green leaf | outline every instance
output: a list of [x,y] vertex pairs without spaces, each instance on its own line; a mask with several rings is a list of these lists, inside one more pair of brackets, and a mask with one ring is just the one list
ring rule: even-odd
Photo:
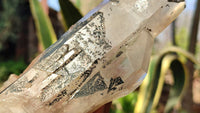
[[170,95],[168,99],[167,104],[165,107],[165,113],[168,113],[172,111],[174,106],[179,102],[185,89],[187,82],[187,75],[188,77],[187,71],[185,67],[180,61],[176,55],[172,54],[168,54],[163,57],[161,67],[159,81],[157,85],[158,86],[154,97],[152,108],[152,110],[156,109],[157,106],[161,95],[164,83],[165,74],[166,74],[169,69],[171,69],[174,80],[174,83],[170,90]]
[[113,110],[112,108],[110,113],[130,113],[134,111],[134,107],[137,101],[138,92],[134,91],[136,92],[130,93],[130,94],[126,96],[113,101],[113,106],[115,106],[115,107]]
[[172,70],[174,77],[173,75],[174,79],[174,84],[170,90],[170,93],[169,98],[167,102],[167,104],[165,108],[165,112],[168,113],[170,113],[175,105],[180,101],[182,97],[187,85],[189,80],[188,81],[188,76],[189,76],[187,71],[186,66],[184,66],[179,60],[175,60],[171,63],[170,68]]
[[191,61],[199,67],[200,67],[200,63],[199,62],[192,53],[189,52],[179,47],[176,47],[172,46],[174,47],[169,47],[161,52],[160,55],[166,54],[169,53],[176,53],[181,55],[179,56],[182,56],[186,58]]
[[[155,79],[160,77],[156,77],[156,75],[158,76],[160,73],[160,71],[156,71],[158,73],[154,74],[155,72],[156,69],[155,69],[158,64],[158,59],[160,58],[156,57],[153,57],[151,60],[149,67],[148,73],[141,86],[140,85],[140,90],[138,96],[138,100],[136,104],[134,112],[137,113],[144,113],[148,110],[149,111],[151,111],[147,109],[150,109],[152,107],[153,99],[152,95],[155,95],[156,90],[158,82],[158,79],[156,82]],[[158,70],[160,70],[159,68]]]
[[[188,83],[188,75],[187,70],[180,60],[180,54],[188,58],[197,64],[196,59],[189,53],[178,48],[170,48],[166,50],[159,56],[153,57],[151,61],[150,66],[148,73],[148,74],[140,88],[138,99],[137,103],[136,104],[135,113],[151,113],[156,111],[156,108],[158,104],[162,91],[163,88],[165,75],[170,68],[174,79],[174,83],[170,90],[170,92],[168,100],[165,108],[165,112],[168,113],[172,111],[174,106],[181,100],[183,94],[186,87]],[[178,55],[173,52],[179,53]]]
[[74,24],[80,19],[82,18],[82,16],[79,11],[78,11],[76,7],[74,7],[74,5],[68,0],[59,0],[59,2],[61,9],[62,15],[64,19],[64,23],[66,28],[67,29]]
[[38,0],[30,0],[30,6],[33,17],[35,22],[37,33],[37,35],[39,39],[39,41],[43,47],[43,49],[46,49],[47,48],[55,42],[57,41],[56,35],[55,33],[52,25],[49,18],[44,12],[41,6],[41,5]]
[[21,59],[17,61],[12,60],[4,61],[0,61],[1,62],[0,65],[0,83],[2,83],[7,80],[10,74],[14,74],[18,75],[22,73],[23,71],[27,66],[23,60]]

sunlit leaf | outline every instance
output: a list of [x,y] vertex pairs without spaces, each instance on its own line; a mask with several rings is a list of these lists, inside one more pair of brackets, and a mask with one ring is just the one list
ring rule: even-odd
[[36,27],[37,33],[38,39],[39,37],[39,41],[42,45],[44,50],[45,49],[47,48],[51,45],[57,40],[56,35],[55,33],[52,25],[49,18],[44,12],[41,6],[41,5],[38,0],[30,0],[30,6],[31,10],[34,20]]
[[187,51],[178,47],[168,47],[168,48],[164,50],[159,54],[163,55],[161,54],[171,53],[169,52],[174,53],[175,53],[179,54],[184,57],[191,61],[196,65],[199,67],[200,67],[200,63],[199,62],[192,53],[190,53]]
[[[158,57],[153,57],[151,60],[149,67],[148,74],[144,80],[141,86],[140,85],[140,90],[138,96],[138,100],[136,104],[134,112],[137,113],[141,113],[139,112],[143,113],[147,110],[149,106],[152,106],[153,97],[152,99],[151,96],[152,94],[151,93],[155,93],[155,91],[153,92],[152,91],[156,89],[153,89],[154,85],[155,84],[151,84],[153,80],[154,78],[155,80],[155,77],[151,75],[154,75],[154,71],[158,61]],[[156,85],[155,87],[157,87]]]
[[[148,74],[140,88],[138,99],[135,110],[135,113],[150,113],[154,112],[158,105],[163,88],[165,75],[169,69],[173,72],[172,73],[174,79],[174,83],[170,90],[169,99],[168,97],[167,103],[165,107],[165,112],[168,113],[172,111],[174,107],[181,99],[186,87],[188,83],[188,75],[187,70],[180,60],[179,59],[179,55],[182,55],[191,60],[197,64],[199,64],[194,57],[189,53],[181,49],[177,48],[169,48],[163,52],[160,56],[154,57],[152,58],[149,69]],[[178,55],[174,53],[174,52],[178,53]]]

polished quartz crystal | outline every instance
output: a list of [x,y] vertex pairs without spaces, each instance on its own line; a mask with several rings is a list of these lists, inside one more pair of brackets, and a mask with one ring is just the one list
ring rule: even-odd
[[159,0],[106,0],[79,21],[54,44],[43,53],[37,63],[20,77],[20,78],[6,89],[0,94],[0,112],[27,113],[46,113],[85,113],[93,111],[102,105],[112,100],[126,95],[131,92],[140,85],[143,79],[145,78],[149,63],[152,48],[155,37],[178,16],[185,7],[185,3],[181,1]]

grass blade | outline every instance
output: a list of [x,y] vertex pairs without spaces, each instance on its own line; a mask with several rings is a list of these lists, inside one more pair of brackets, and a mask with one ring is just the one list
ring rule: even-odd
[[59,3],[61,8],[61,12],[63,16],[66,29],[67,29],[74,24],[80,19],[82,18],[82,16],[79,11],[78,11],[76,7],[74,7],[74,5],[68,0],[59,0]]
[[187,70],[184,65],[180,61],[178,56],[170,52],[168,53],[164,52],[161,56],[152,58],[152,60],[150,64],[150,68],[149,69],[148,74],[140,88],[138,99],[137,104],[136,102],[136,107],[134,112],[137,113],[143,112],[148,113],[154,112],[158,104],[163,88],[165,75],[170,68],[172,71],[173,76],[174,80],[174,84],[171,88],[170,91],[170,95],[167,102],[165,109],[165,113],[168,113],[172,111],[174,106],[180,101],[184,91],[186,87],[188,78],[187,79],[188,73],[187,75]]
[[30,6],[33,17],[35,22],[37,33],[38,39],[39,37],[39,42],[40,42],[43,48],[44,49],[48,48],[51,45],[57,40],[56,35],[55,33],[52,25],[49,18],[44,12],[41,6],[41,5],[38,0],[30,0]]

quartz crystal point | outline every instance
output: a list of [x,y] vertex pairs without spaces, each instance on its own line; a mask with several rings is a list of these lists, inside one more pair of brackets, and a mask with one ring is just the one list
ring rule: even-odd
[[105,0],[96,8],[90,12],[73,26],[54,44],[45,51],[35,65],[26,72],[16,81],[2,92],[0,95],[0,112],[19,113],[83,113],[92,112],[102,105],[117,98],[127,95],[140,85],[145,76],[147,71],[154,39],[157,35],[177,17],[185,7],[185,2],[181,1],[169,0]]

